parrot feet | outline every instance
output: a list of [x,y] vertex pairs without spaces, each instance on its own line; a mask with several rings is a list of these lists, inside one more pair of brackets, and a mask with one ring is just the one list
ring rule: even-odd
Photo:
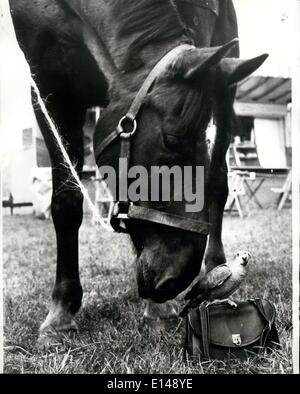
[[231,299],[227,299],[227,303],[234,309],[236,309],[238,305],[232,300]]
[[230,298],[226,298],[228,299],[218,300],[217,299],[208,303],[210,304],[208,305],[216,305],[223,304],[227,304],[234,309],[238,308],[237,307],[237,304],[232,300]]
[[[220,299],[216,299],[212,301],[204,301],[206,307],[207,306],[215,305],[228,304],[232,309],[236,309],[238,305],[235,302],[229,298],[221,300]],[[191,305],[189,302],[181,311],[178,316],[182,318],[184,318],[189,312],[189,310],[194,308],[198,306],[196,305]],[[199,303],[198,307],[200,305]]]

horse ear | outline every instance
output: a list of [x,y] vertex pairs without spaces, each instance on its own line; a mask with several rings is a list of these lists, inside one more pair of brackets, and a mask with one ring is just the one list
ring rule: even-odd
[[217,47],[205,48],[198,49],[198,56],[200,60],[197,65],[189,70],[185,73],[184,78],[187,80],[197,79],[198,77],[202,75],[203,71],[207,70],[211,67],[215,66],[220,63],[220,61],[224,58],[231,48],[237,45],[239,41],[237,37],[228,43],[222,46]]
[[248,60],[244,60],[235,58],[230,58],[222,59],[219,64],[219,68],[225,76],[229,85],[235,84],[239,82],[250,75],[260,67],[268,57],[268,54],[264,54],[262,55]]

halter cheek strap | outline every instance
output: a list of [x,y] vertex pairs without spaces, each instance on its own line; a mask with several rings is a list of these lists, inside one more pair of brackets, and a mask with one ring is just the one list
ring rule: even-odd
[[[182,53],[193,48],[191,45],[183,44],[173,49],[169,52],[157,63],[148,76],[139,90],[126,115],[122,117],[116,129],[105,138],[95,149],[96,162],[98,163],[100,156],[111,143],[119,137],[121,140],[120,157],[125,158],[129,161],[130,156],[131,138],[135,133],[137,129],[137,117],[146,97],[154,82],[166,69],[168,65]],[[109,219],[112,226],[116,231],[123,232],[127,232],[120,225],[120,220],[132,219],[136,219],[165,225],[176,228],[201,234],[208,235],[210,228],[210,224],[187,217],[133,204],[132,202],[128,201],[127,202],[115,203],[114,208]],[[127,177],[127,173],[121,173],[128,169],[122,168],[120,176]]]

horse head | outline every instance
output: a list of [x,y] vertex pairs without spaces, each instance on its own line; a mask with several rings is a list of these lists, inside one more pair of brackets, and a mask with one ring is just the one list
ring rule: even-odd
[[[171,62],[159,76],[143,100],[143,104],[137,118],[137,128],[130,147],[130,167],[139,166],[147,170],[146,181],[149,187],[148,200],[138,202],[144,207],[157,209],[163,213],[167,212],[182,217],[205,222],[209,221],[210,183],[211,158],[210,147],[207,142],[206,129],[217,107],[216,98],[220,89],[227,89],[230,94],[231,87],[249,75],[266,60],[266,55],[246,61],[225,57],[227,53],[238,41],[234,40],[220,47],[199,49],[192,46],[184,51]],[[199,273],[207,242],[207,234],[195,232],[145,220],[128,220],[127,227],[137,251],[137,278],[140,295],[160,303],[173,298],[185,289]],[[201,191],[204,202],[200,211],[187,212],[186,207],[188,202],[183,192],[181,202],[176,199],[175,180],[171,186],[170,201],[151,201],[151,168],[163,168],[180,168],[183,174],[186,167],[204,167],[203,187]],[[96,143],[100,143],[104,136],[103,130],[109,131],[127,109],[129,95],[105,112],[98,126],[101,133],[96,139]],[[116,158],[119,158],[120,146],[115,142],[100,158],[98,165],[110,163],[117,167]],[[197,187],[196,171],[193,171],[192,180],[193,187]]]

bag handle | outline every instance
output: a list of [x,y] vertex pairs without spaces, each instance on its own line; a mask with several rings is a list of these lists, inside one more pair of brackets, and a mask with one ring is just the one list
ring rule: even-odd
[[209,349],[210,337],[210,325],[209,321],[208,304],[207,302],[203,302],[200,306],[199,310],[200,316],[202,335],[202,340],[204,357],[208,359],[210,359]]
[[271,304],[274,313],[273,314],[271,320],[268,317],[265,310],[263,303],[261,299],[253,299],[255,300],[250,300],[257,308],[267,323],[267,325],[264,329],[262,333],[260,343],[261,341],[261,347],[263,348],[265,347],[268,336],[269,332],[270,333],[275,322],[275,310],[273,305]]
[[[275,313],[273,313],[271,320],[268,317],[265,310],[263,303],[261,299],[254,299],[252,300],[248,300],[251,302],[256,306],[263,317],[270,327],[274,324],[275,320]],[[275,312],[273,305],[271,305],[274,312]]]

